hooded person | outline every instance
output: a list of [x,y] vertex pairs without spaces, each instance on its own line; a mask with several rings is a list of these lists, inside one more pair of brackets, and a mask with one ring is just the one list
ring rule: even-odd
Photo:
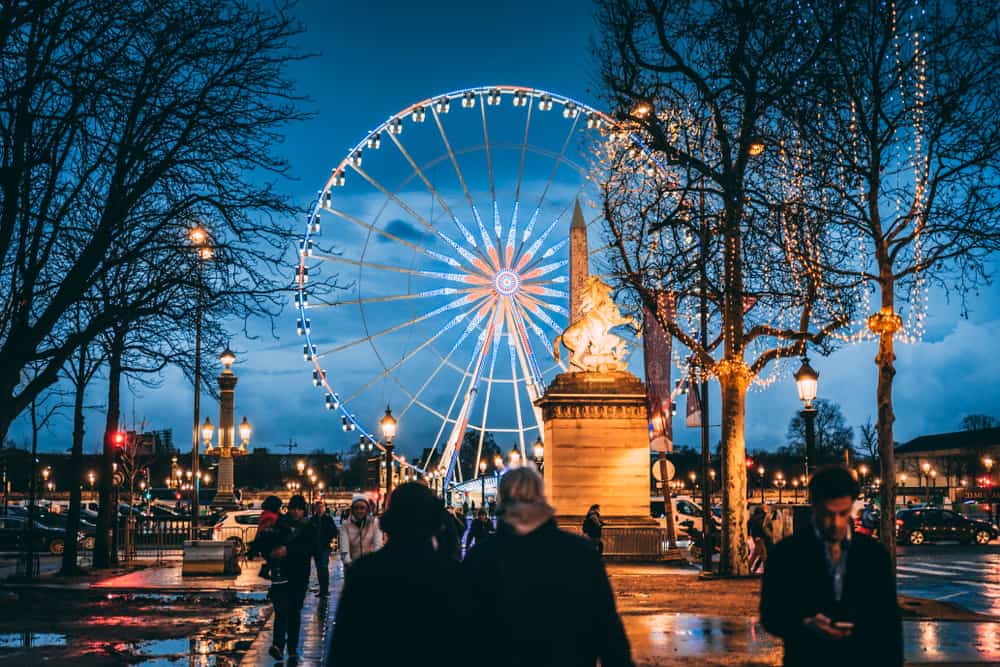
[[259,572],[259,577],[275,581],[280,581],[284,578],[278,566],[281,561],[269,557],[271,551],[282,544],[282,537],[277,525],[280,517],[281,500],[278,496],[270,495],[261,504],[262,509],[254,539],[249,546],[248,557],[253,558],[259,555],[265,558]]
[[279,518],[276,527],[283,543],[270,551],[270,558],[278,560],[277,566],[282,571],[284,581],[276,581],[273,577],[269,595],[274,607],[274,630],[269,654],[277,660],[281,660],[286,649],[288,654],[288,665],[297,665],[302,610],[310,576],[311,563],[317,548],[317,538],[315,529],[307,515],[308,508],[303,495],[293,495],[287,503],[288,512]]
[[[476,658],[480,664],[499,667],[510,665],[544,665],[548,667],[587,667],[596,665],[599,659],[602,667],[633,667],[629,646],[602,560],[587,539],[559,530],[553,512],[544,495],[542,478],[534,468],[520,467],[507,472],[500,480],[498,514],[500,518],[496,536],[478,544],[469,551],[463,563],[468,601],[465,615],[504,639]],[[524,615],[546,619],[546,632],[523,632]]]
[[355,494],[352,499],[348,517],[341,525],[339,545],[340,556],[345,568],[349,568],[355,561],[380,549],[383,543],[383,536],[377,520],[371,513],[371,506],[366,496],[362,494]]
[[[347,573],[337,610],[327,665],[334,666],[364,665],[368,667],[393,666],[414,663],[414,651],[427,650],[428,638],[438,636],[443,619],[455,618],[462,613],[460,564],[434,549],[432,537],[439,527],[442,508],[441,502],[426,485],[418,482],[401,484],[392,492],[388,508],[381,518],[381,527],[390,538],[384,547],[357,560]],[[391,641],[385,641],[385,627],[393,628]]]

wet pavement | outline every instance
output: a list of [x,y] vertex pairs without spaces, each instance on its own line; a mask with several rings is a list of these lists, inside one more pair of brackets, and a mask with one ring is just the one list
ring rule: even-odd
[[917,546],[900,546],[898,562],[898,588],[901,594],[957,604],[972,611],[1000,619],[1000,545],[995,543],[985,546],[946,544],[928,544]]

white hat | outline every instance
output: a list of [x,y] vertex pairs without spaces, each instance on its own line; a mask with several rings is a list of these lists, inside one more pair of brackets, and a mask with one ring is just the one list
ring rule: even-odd
[[353,507],[356,503],[361,502],[365,503],[367,505],[369,501],[367,497],[363,494],[354,494],[351,501],[351,507]]

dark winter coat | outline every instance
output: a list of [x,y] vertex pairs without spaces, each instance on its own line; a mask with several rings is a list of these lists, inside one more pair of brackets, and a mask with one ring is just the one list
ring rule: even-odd
[[317,534],[318,546],[319,550],[331,550],[331,541],[339,536],[339,531],[331,514],[327,511],[320,515],[312,515],[311,521]]
[[[615,606],[614,597],[602,562],[592,545],[581,537],[559,530],[553,519],[528,534],[520,535],[501,521],[496,536],[476,545],[467,555],[463,565],[469,599],[465,617],[475,619],[493,635],[504,640],[493,643],[490,650],[477,655],[478,664],[500,667],[594,667],[599,658],[603,667],[632,667],[629,644]],[[536,627],[525,626],[524,618],[542,619]]]
[[[761,620],[766,630],[784,640],[784,666],[789,667],[807,666],[826,667],[860,666],[898,667],[903,664],[901,620],[889,556],[883,545],[866,536],[854,533],[846,553],[846,569],[841,600],[836,602],[823,544],[810,525],[775,545],[769,554],[763,578],[761,601]],[[822,613],[835,621],[846,621],[855,623],[851,637],[841,640],[826,640],[803,626],[803,619]]]
[[478,544],[494,533],[494,528],[491,520],[480,520],[478,518],[472,522],[466,537],[466,551],[470,548],[473,543]]
[[290,584],[304,589],[308,586],[312,559],[316,553],[318,541],[315,527],[309,519],[304,518],[300,521],[296,521],[286,514],[281,517],[277,525],[286,537],[283,544],[287,551],[285,557],[281,559],[281,570]]
[[[393,667],[431,663],[449,664],[449,659],[432,658],[439,653],[438,639],[443,627],[462,618],[469,618],[463,609],[460,564],[440,552],[435,552],[429,543],[418,545],[390,539],[382,549],[357,560],[347,572],[337,612],[327,664],[331,667]],[[464,655],[464,649],[449,642],[444,643],[449,653]]]
[[584,519],[582,526],[582,532],[591,539],[597,541],[601,539],[603,523],[599,513],[595,512],[589,512]]

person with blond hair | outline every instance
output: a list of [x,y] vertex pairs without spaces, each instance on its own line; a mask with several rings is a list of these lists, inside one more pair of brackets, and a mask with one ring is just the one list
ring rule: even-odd
[[[509,471],[501,478],[498,493],[498,521],[496,537],[476,544],[467,554],[463,567],[470,604],[469,616],[505,640],[478,657],[481,665],[544,665],[548,667],[572,667],[595,666],[599,660],[602,667],[633,667],[628,640],[616,608],[613,593],[601,558],[588,540],[558,529],[553,510],[544,497],[542,477],[532,467],[521,467]],[[544,620],[545,632],[538,632],[523,623],[526,614]]]

